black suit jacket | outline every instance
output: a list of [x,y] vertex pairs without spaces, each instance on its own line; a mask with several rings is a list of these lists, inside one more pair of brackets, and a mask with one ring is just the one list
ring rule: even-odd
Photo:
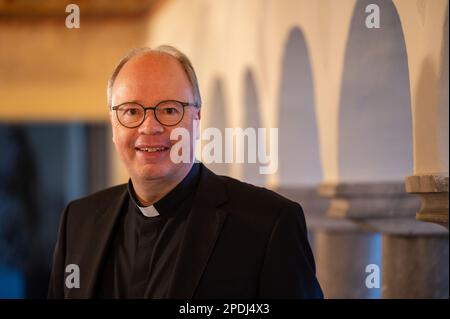
[[[308,242],[305,221],[301,206],[271,191],[238,181],[228,177],[218,176],[202,165],[200,172],[200,180],[175,266],[175,273],[169,289],[169,298],[323,298],[322,292],[315,275],[315,265],[313,255]],[[95,298],[102,272],[102,268],[120,212],[129,195],[125,184],[104,190],[84,198],[71,202],[62,215],[55,251],[49,289],[49,298]],[[65,267],[69,264],[77,264],[80,270],[80,288],[66,288],[65,283]]]

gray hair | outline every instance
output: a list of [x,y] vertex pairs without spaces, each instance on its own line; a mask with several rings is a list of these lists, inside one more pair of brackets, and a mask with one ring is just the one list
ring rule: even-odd
[[201,107],[201,98],[200,91],[197,78],[193,67],[189,59],[186,55],[176,48],[172,46],[167,45],[163,45],[153,49],[146,47],[138,48],[131,51],[121,59],[114,69],[112,74],[108,81],[107,90],[107,99],[108,107],[111,108],[112,98],[112,89],[115,81],[118,75],[125,64],[132,59],[138,56],[151,54],[152,53],[159,53],[166,54],[175,58],[179,62],[186,73],[191,84],[194,97],[194,103],[198,106],[196,107]]

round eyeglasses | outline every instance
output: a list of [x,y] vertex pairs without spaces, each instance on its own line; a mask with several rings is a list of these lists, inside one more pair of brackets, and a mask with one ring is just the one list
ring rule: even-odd
[[136,102],[126,102],[110,108],[116,112],[116,116],[120,124],[128,128],[135,128],[141,125],[145,121],[147,110],[153,110],[155,118],[159,123],[165,126],[174,126],[180,123],[184,115],[184,107],[190,106],[199,107],[195,104],[187,103],[174,100],[167,100],[159,102],[155,107],[146,107]]

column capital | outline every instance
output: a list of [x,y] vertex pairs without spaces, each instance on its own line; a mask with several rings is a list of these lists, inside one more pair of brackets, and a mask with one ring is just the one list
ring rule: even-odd
[[344,219],[357,222],[368,231],[381,232],[386,234],[405,235],[433,235],[445,233],[448,231],[439,226],[416,220],[416,213],[420,208],[420,199],[416,196],[409,194],[406,190],[404,182],[399,181],[397,182],[372,182],[368,183],[358,182],[324,183],[320,184],[319,189],[319,194],[330,199],[330,204],[326,214],[331,218],[340,219]]
[[416,194],[421,199],[422,205],[416,212],[416,218],[418,220],[440,224],[448,229],[449,219],[449,209],[448,180],[449,178],[448,173],[438,173],[440,174],[417,175],[409,176],[405,178],[405,187],[407,192],[411,194]]
[[316,231],[355,232],[365,232],[366,230],[363,225],[350,220],[329,218],[326,213],[330,204],[330,199],[319,195],[317,186],[280,186],[273,190],[285,197],[298,203],[302,206],[308,227],[308,229]]

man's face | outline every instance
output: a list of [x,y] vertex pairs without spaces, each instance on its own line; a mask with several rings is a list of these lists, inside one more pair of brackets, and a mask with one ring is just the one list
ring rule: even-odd
[[[115,111],[110,111],[114,144],[118,153],[133,181],[168,180],[176,180],[179,175],[187,172],[192,163],[175,163],[171,160],[170,153],[171,147],[178,141],[169,139],[172,130],[178,127],[184,127],[190,134],[191,138],[189,143],[191,154],[193,154],[193,147],[192,139],[194,127],[193,120],[200,120],[200,110],[191,106],[184,108],[184,116],[181,122],[175,126],[165,126],[156,121],[153,110],[147,110],[146,120],[138,128],[128,128],[123,126],[118,122]],[[119,73],[112,88],[111,103],[113,107],[126,102],[137,102],[147,107],[156,105],[162,100],[177,100],[183,102],[194,103],[194,97],[189,79],[178,61],[174,58],[166,54],[154,53],[136,57],[126,63]],[[143,148],[168,148],[163,151],[147,152]]]

